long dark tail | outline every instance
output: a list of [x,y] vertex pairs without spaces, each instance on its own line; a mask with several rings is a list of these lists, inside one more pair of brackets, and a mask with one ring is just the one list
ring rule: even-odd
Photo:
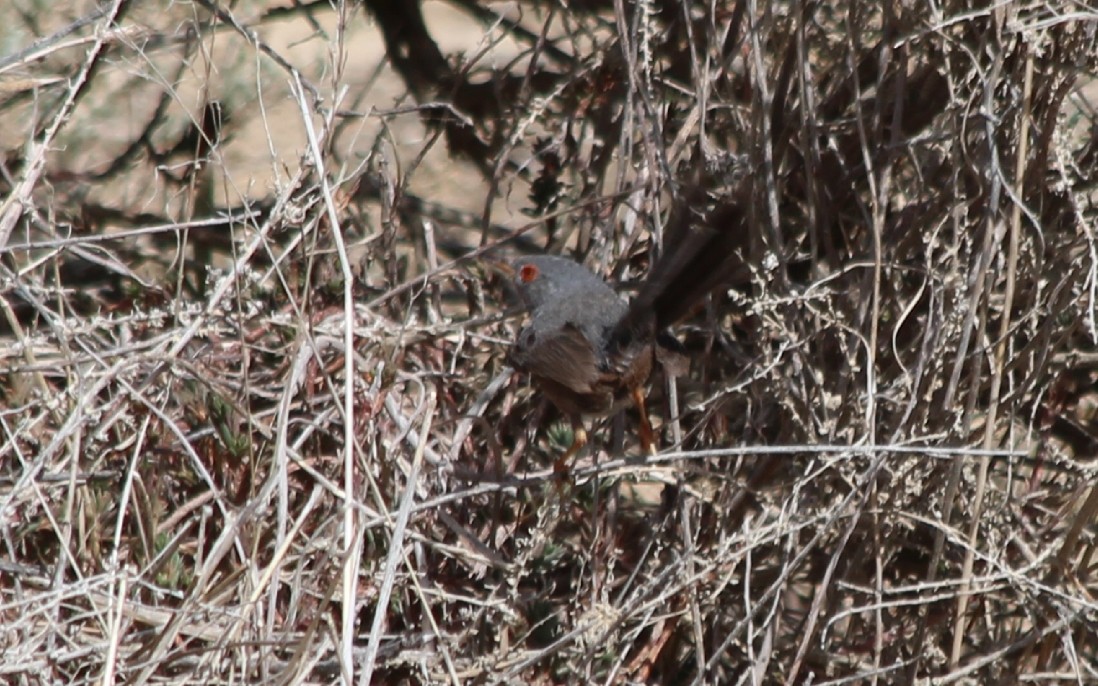
[[654,263],[647,278],[631,304],[626,326],[634,326],[653,317],[656,330],[662,330],[687,316],[710,292],[719,287],[733,287],[746,285],[751,277],[744,260],[749,242],[747,199],[742,197],[727,199],[703,217],[695,207],[704,207],[704,197],[692,198],[688,193],[671,214],[665,235],[665,252]]

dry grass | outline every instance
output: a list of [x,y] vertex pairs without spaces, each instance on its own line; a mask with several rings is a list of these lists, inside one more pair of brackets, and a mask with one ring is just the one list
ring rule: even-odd
[[[70,15],[21,0],[2,10],[0,81],[0,611],[0,678],[8,683],[692,683],[1098,683],[1098,420],[1098,329],[1095,325],[1098,13],[1079,4],[877,3],[549,3],[427,3],[425,25],[414,2],[213,5],[85,4]],[[657,457],[638,456],[635,415],[594,423],[592,445],[563,484],[550,467],[570,438],[561,419],[503,361],[518,320],[504,316],[506,291],[476,257],[541,249],[572,254],[628,287],[643,277],[668,216],[690,196],[698,225],[713,205],[740,198],[748,221],[736,229],[744,274],[676,331],[695,359],[688,376],[652,389],[663,442]]]

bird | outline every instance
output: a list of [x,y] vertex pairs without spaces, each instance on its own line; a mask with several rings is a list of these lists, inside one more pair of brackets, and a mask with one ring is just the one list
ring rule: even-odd
[[647,381],[658,364],[678,370],[689,363],[676,339],[663,332],[693,309],[717,285],[744,280],[745,272],[741,252],[746,217],[737,204],[725,203],[710,214],[706,224],[698,228],[690,227],[690,214],[681,211],[666,234],[675,243],[655,262],[633,301],[626,301],[607,282],[573,259],[555,255],[519,256],[506,270],[528,314],[527,324],[520,329],[507,357],[512,367],[529,375],[535,387],[569,419],[573,429],[573,444],[555,462],[554,471],[566,473],[568,463],[588,442],[583,416],[607,416],[632,403],[640,414],[640,438],[643,449],[654,455],[655,440],[645,401]]
[[654,443],[651,426],[646,410],[644,387],[653,369],[654,350],[649,336],[616,326],[628,315],[629,305],[607,283],[579,263],[560,256],[542,255],[518,258],[513,264],[515,286],[529,313],[529,322],[519,332],[509,352],[509,362],[515,368],[530,375],[535,386],[571,420],[574,439],[572,445],[556,462],[556,472],[565,471],[567,462],[586,445],[588,439],[582,420],[583,415],[610,415],[631,401],[637,408],[641,418],[640,435],[642,446],[650,452]]

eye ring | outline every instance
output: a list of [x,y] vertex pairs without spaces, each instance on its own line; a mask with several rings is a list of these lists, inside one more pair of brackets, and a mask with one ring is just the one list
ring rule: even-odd
[[529,283],[537,279],[540,273],[537,267],[531,264],[524,264],[520,269],[518,273],[518,279],[523,283]]

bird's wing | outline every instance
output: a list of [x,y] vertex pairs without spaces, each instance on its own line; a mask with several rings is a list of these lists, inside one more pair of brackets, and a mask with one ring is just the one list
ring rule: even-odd
[[580,329],[569,322],[554,331],[536,331],[531,327],[522,330],[510,353],[510,361],[518,369],[554,382],[576,393],[592,393],[594,385],[601,375],[597,354]]

